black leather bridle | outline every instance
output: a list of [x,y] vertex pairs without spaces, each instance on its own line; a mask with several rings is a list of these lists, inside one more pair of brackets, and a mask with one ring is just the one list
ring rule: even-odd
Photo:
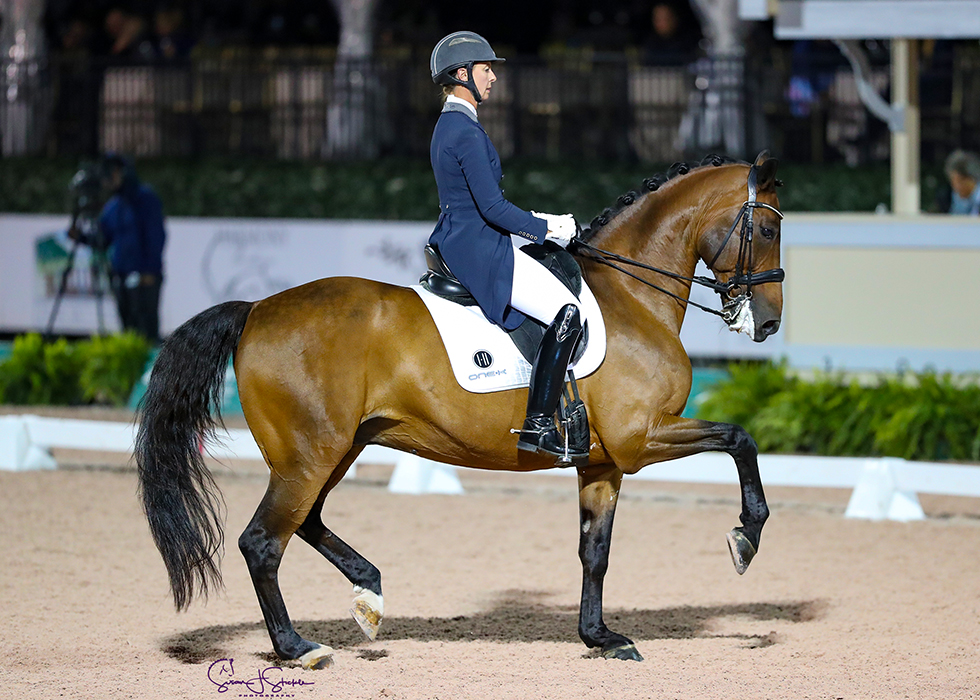
[[[593,246],[577,238],[569,246],[572,252],[613,268],[684,303],[721,317],[727,322],[732,322],[743,301],[752,297],[752,287],[757,285],[784,281],[785,273],[781,267],[756,273],[752,271],[754,222],[753,217],[755,209],[762,208],[771,211],[782,220],[783,214],[771,205],[757,201],[758,170],[756,165],[751,165],[747,185],[748,195],[733,223],[708,265],[711,269],[740,225],[738,256],[734,275],[726,282],[701,276],[689,277],[649,265]],[[723,307],[720,311],[689,300],[644,279],[617,264],[619,263],[658,273],[677,280],[710,288],[722,297]]]
[[782,282],[785,276],[784,269],[778,268],[757,273],[752,273],[752,245],[754,230],[753,214],[755,209],[763,208],[773,212],[780,220],[784,217],[781,212],[771,205],[757,201],[757,167],[752,165],[749,172],[747,186],[749,196],[740,209],[739,213],[715,254],[707,265],[711,269],[727,245],[740,221],[742,225],[739,237],[739,251],[734,275],[724,284],[713,281],[715,291],[730,298],[737,297],[740,289],[744,288],[746,294],[751,295],[751,286],[772,282]]

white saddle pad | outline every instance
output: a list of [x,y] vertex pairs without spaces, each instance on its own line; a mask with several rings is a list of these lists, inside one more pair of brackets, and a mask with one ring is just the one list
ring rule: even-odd
[[[525,387],[529,385],[531,366],[524,358],[506,332],[487,320],[478,306],[463,306],[432,294],[419,285],[413,285],[412,289],[418,293],[432,316],[447,352],[456,379],[463,388],[473,393],[487,393]],[[576,378],[584,377],[596,371],[603,361],[606,349],[606,335],[602,315],[595,297],[584,281],[580,298],[585,319],[588,323],[588,343],[580,360],[572,366]]]

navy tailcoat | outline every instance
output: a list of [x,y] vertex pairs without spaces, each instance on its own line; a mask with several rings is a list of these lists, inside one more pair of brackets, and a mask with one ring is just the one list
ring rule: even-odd
[[535,242],[543,242],[547,232],[547,222],[506,201],[499,186],[502,171],[497,151],[475,116],[462,105],[447,103],[435,126],[430,147],[430,157],[440,198],[440,217],[428,241],[435,244],[452,272],[474,297],[486,316],[494,323],[508,330],[514,330],[524,319],[524,315],[509,306],[514,268],[514,251],[509,234],[516,234]]

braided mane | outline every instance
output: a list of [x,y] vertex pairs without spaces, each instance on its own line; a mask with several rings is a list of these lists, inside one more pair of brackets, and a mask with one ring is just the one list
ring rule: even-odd
[[666,182],[687,173],[696,168],[710,165],[716,167],[726,164],[739,163],[745,163],[731,157],[714,154],[709,154],[698,163],[676,162],[665,173],[652,176],[644,179],[639,190],[631,190],[620,196],[612,206],[607,208],[592,220],[588,227],[584,229],[578,238],[585,242],[589,241],[605,226],[626,208],[648,193],[656,191]]

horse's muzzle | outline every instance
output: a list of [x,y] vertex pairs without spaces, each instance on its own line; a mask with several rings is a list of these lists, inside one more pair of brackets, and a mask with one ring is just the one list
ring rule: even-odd
[[755,342],[761,342],[778,331],[780,324],[780,318],[767,318],[766,305],[761,310],[755,303],[753,297],[746,295],[741,295],[725,305],[725,319],[731,331],[747,335]]
[[757,327],[755,333],[753,340],[756,342],[761,342],[778,331],[780,324],[780,319],[774,319],[766,321]]

